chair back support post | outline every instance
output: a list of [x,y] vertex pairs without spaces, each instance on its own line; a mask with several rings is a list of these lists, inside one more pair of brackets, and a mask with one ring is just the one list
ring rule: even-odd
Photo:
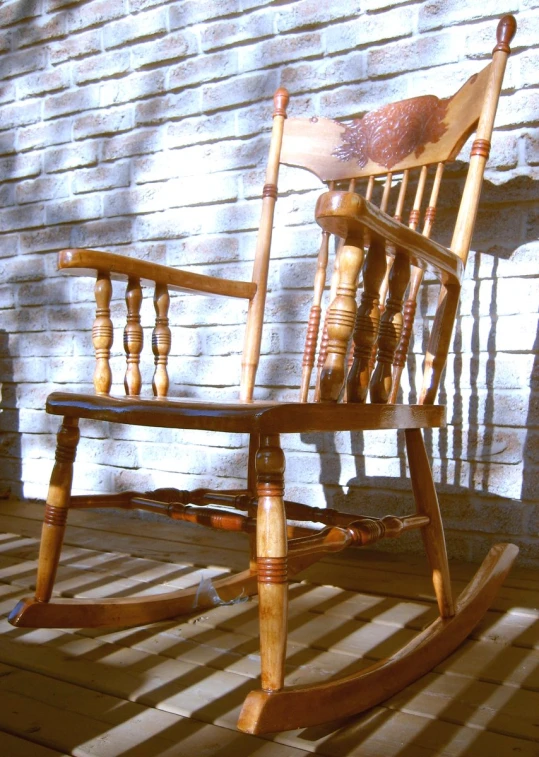
[[260,351],[266,295],[274,210],[277,197],[277,183],[284,126],[289,95],[285,88],[279,88],[274,95],[274,104],[273,125],[263,195],[261,217],[256,247],[252,281],[256,284],[256,291],[249,304],[242,362],[240,397],[241,401],[252,401],[253,392]]
[[[499,22],[497,30],[497,44],[494,49],[489,82],[474,141],[472,145],[470,164],[450,249],[459,256],[465,265],[469,252],[478,206],[485,165],[489,154],[494,121],[507,60],[511,51],[509,45],[516,31],[516,22],[512,16],[504,16]],[[423,384],[419,402],[424,405],[434,403],[449,349],[458,302],[459,292],[455,287],[442,287],[435,319],[428,346],[423,375]]]

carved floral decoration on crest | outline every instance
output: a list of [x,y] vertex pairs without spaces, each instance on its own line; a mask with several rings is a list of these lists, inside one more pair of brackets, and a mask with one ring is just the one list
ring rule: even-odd
[[370,160],[388,169],[397,164],[413,152],[417,158],[424,152],[426,143],[436,143],[449,128],[443,122],[451,98],[441,99],[433,95],[425,95],[385,106],[366,114],[362,119],[355,119],[346,126],[342,135],[343,144],[334,151],[333,155],[343,161],[357,160],[358,167],[363,168]]

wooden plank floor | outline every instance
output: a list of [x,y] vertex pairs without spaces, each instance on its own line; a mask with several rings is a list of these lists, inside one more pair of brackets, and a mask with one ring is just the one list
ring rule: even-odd
[[[55,757],[62,755],[105,757],[298,757],[312,753],[329,757],[460,757],[539,757],[539,574],[515,567],[492,608],[470,639],[436,670],[377,708],[345,722],[257,738],[239,733],[234,726],[244,697],[255,686],[259,670],[257,600],[222,606],[175,621],[127,630],[45,630],[15,629],[6,622],[6,614],[33,587],[42,506],[4,501],[0,508],[0,753],[4,757]],[[358,552],[349,557],[332,558],[311,568],[291,588],[287,683],[315,682],[360,668],[394,651],[435,616],[433,595],[423,558]],[[128,514],[72,512],[56,588],[64,595],[101,596],[152,593],[193,584],[246,566],[246,543],[243,535],[225,535],[181,524],[140,521]],[[459,593],[476,568],[457,564],[453,571],[455,590]]]

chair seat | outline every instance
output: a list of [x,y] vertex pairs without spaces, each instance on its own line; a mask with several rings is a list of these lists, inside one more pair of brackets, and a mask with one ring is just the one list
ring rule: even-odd
[[445,426],[445,405],[408,405],[308,403],[259,401],[222,403],[190,399],[166,399],[54,392],[47,399],[47,412],[57,415],[137,425],[169,428],[210,430],[237,433],[258,433],[262,434],[354,430],[431,428]]

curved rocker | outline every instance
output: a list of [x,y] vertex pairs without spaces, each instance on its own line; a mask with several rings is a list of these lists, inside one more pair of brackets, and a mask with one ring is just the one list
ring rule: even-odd
[[[21,600],[8,617],[10,623],[18,627],[66,628],[97,627],[119,627],[140,625],[169,619],[201,609],[207,609],[215,605],[209,597],[197,597],[198,585],[177,591],[142,597],[138,596],[130,597],[94,599],[68,598],[56,598],[49,602],[39,602],[32,598]],[[257,593],[257,575],[248,570],[212,582],[222,601],[227,602],[241,595],[250,596]]]
[[[32,598],[22,599],[9,615],[8,621],[16,627],[67,628],[126,627],[167,620],[198,610],[208,609],[215,605],[209,597],[197,597],[198,585],[185,589],[148,596],[141,596],[95,599],[73,598],[55,598],[48,602],[40,602]],[[239,573],[213,581],[213,585],[223,602],[230,602],[239,596],[252,596],[258,593],[258,574],[248,569]],[[288,577],[290,578],[320,559],[320,554],[300,554],[290,556],[288,564]]]
[[518,554],[518,548],[511,544],[498,544],[491,549],[475,576],[457,600],[455,616],[445,619],[440,617],[395,654],[354,675],[323,684],[294,687],[273,692],[260,690],[252,691],[245,700],[238,723],[239,729],[253,735],[312,726],[357,714],[384,701],[434,668],[461,644],[488,609]]

